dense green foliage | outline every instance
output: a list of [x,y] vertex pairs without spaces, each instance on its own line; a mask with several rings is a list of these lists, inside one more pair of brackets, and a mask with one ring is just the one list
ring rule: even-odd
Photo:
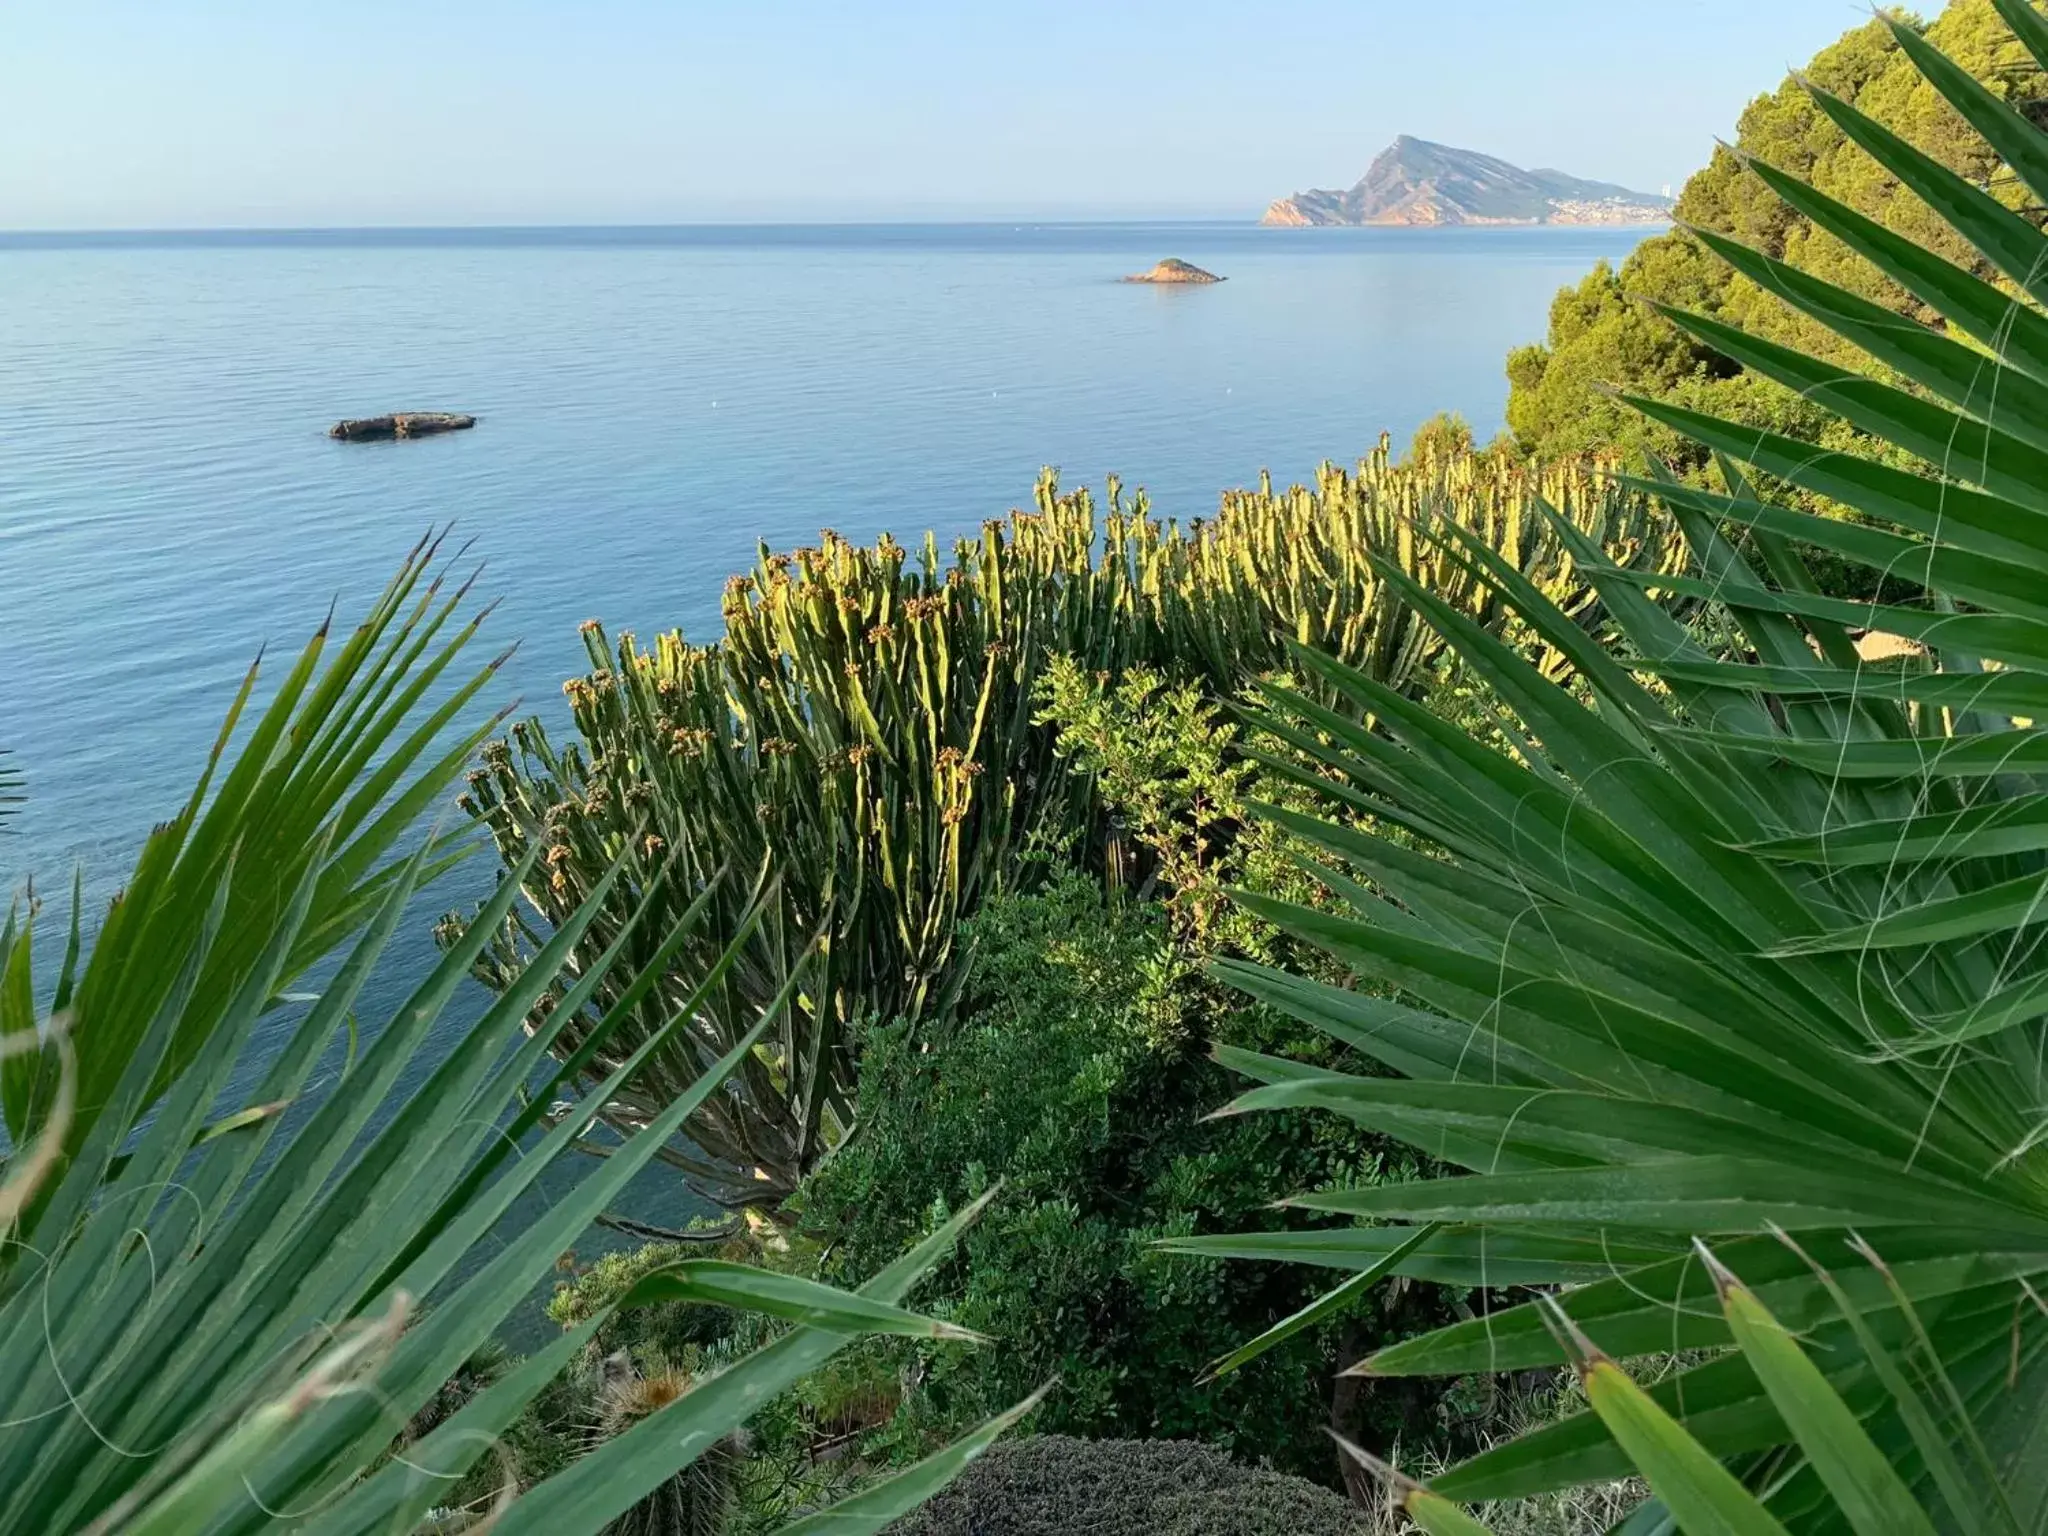
[[[792,556],[770,555],[728,589],[723,640],[700,648],[665,634],[651,648],[586,627],[593,671],[566,684],[579,742],[557,752],[537,721],[488,749],[463,804],[487,827],[506,866],[532,869],[481,973],[497,989],[617,859],[625,866],[585,947],[610,946],[625,915],[650,899],[650,926],[624,940],[628,975],[651,962],[665,927],[701,903],[707,916],[670,960],[677,976],[702,974],[749,908],[749,887],[720,873],[770,871],[770,914],[698,1018],[604,1114],[621,1130],[637,1129],[752,1026],[816,931],[825,935],[785,1024],[664,1155],[720,1200],[771,1204],[783,1198],[852,1120],[856,1029],[865,1021],[942,1015],[959,982],[957,928],[1045,842],[1084,849],[1100,835],[1089,793],[1053,752],[1054,730],[1034,717],[1037,685],[1056,657],[1111,674],[1146,664],[1227,692],[1245,669],[1279,663],[1285,638],[1323,646],[1398,688],[1418,687],[1440,642],[1393,595],[1385,567],[1410,574],[1489,624],[1502,612],[1490,589],[1412,535],[1418,515],[1451,515],[1593,625],[1599,612],[1569,553],[1531,503],[1540,492],[1617,560],[1659,569],[1671,544],[1638,495],[1620,492],[1591,465],[1533,474],[1506,459],[1458,452],[1397,467],[1383,448],[1350,474],[1328,466],[1313,487],[1228,492],[1216,517],[1181,529],[1112,489],[1106,509],[1043,480],[1035,511],[992,523],[945,558],[930,537],[917,557],[887,537],[864,549],[833,536]],[[579,1079],[596,1080],[665,1024],[679,999],[665,980],[632,1006],[628,1027],[578,1060]],[[590,1021],[616,994],[602,987],[591,1008],[560,1028],[564,1050],[584,1049]]]
[[1094,1536],[1365,1536],[1369,1529],[1361,1513],[1337,1495],[1299,1479],[1240,1465],[1209,1446],[1174,1440],[1087,1440],[1058,1435],[1035,1435],[998,1444],[970,1466],[948,1491],[890,1528],[887,1536],[1051,1536],[1052,1532]]
[[[504,877],[400,1008],[358,1030],[364,988],[413,895],[463,849],[413,828],[496,723],[440,739],[488,682],[423,549],[332,656],[323,630],[251,721],[252,672],[189,805],[158,830],[97,936],[76,915],[57,978],[39,977],[32,902],[0,935],[0,1533],[452,1529],[694,1536],[1359,1535],[1365,1516],[1330,1491],[1334,1428],[1428,1533],[1484,1534],[1456,1505],[1602,1482],[1653,1495],[1625,1530],[2027,1532],[2048,1528],[2048,965],[2037,944],[2048,877],[2048,658],[2048,21],[2029,0],[1958,0],[1934,25],[1873,20],[1743,115],[1741,141],[1686,186],[1681,231],[1559,297],[1548,344],[1512,358],[1514,430],[1540,455],[1646,450],[1682,479],[1618,480],[1590,459],[1539,475],[1450,416],[1316,486],[1226,493],[1217,519],[1183,528],[1056,489],[952,554],[824,540],[734,583],[716,645],[586,632],[593,672],[568,684],[578,743],[558,752],[535,722],[487,748],[464,803],[495,845]],[[657,1158],[744,1212],[725,1227],[578,1268],[565,1250]],[[1415,1485],[1371,1453],[1459,1447],[1478,1381],[1575,1369],[1584,1408]],[[493,1334],[554,1264],[556,1340],[514,1359]],[[470,972],[496,993],[475,1026],[440,1037],[442,1012]],[[1879,669],[1851,641],[1867,625],[1914,641]],[[986,1448],[1026,1414],[1064,1434]],[[1840,570],[1901,602],[1834,601]],[[1641,1387],[1615,1360],[1655,1356],[1669,1374]],[[930,1273],[925,1316],[899,1304]]]
[[[1889,375],[1889,369],[1754,278],[1732,269],[1683,229],[1642,242],[1616,272],[1604,263],[1555,299],[1545,342],[1518,350],[1508,359],[1510,427],[1526,451],[1545,457],[1619,448],[1654,452],[1685,472],[1706,470],[1708,450],[1679,430],[1634,411],[1610,391],[1640,394],[1828,446],[1879,451],[1874,439],[1796,389],[1747,371],[1705,339],[1676,325],[1654,306],[1672,306],[1706,315],[1841,367]],[[2010,280],[1840,129],[1796,78],[1750,103],[1739,120],[1733,149],[1724,146],[1684,185],[1675,214],[1681,223],[1731,237],[1896,313],[1939,325],[1939,312],[1743,170],[1744,155],[1774,165],[1903,238],[2013,292]],[[2026,208],[2031,195],[1912,64],[1883,21],[1871,19],[1819,53],[1801,74],[1815,86],[1848,102],[2010,208]],[[1985,0],[1954,0],[1925,35],[1995,94],[2032,113],[2048,103],[2048,82]]]
[[[1404,1184],[1302,1194],[1296,1206],[1391,1224],[1322,1233],[1322,1261],[1357,1272],[1532,1287],[1536,1300],[1377,1351],[1364,1364],[1376,1378],[1577,1364],[1591,1412],[1489,1451],[1435,1480],[1439,1496],[1491,1499],[1641,1470],[1661,1505],[1633,1528],[1702,1530],[2039,1531],[2048,1515],[2040,1436],[2048,1422],[2048,1125],[2048,976],[2037,927],[2048,884],[2048,820],[2037,772],[2048,756],[2048,422],[2048,239],[2025,217],[1818,87],[1812,105],[1951,227],[1906,238],[1760,163],[1749,173],[1944,320],[1926,327],[1731,241],[1711,248],[1910,381],[1897,389],[1692,314],[1677,324],[1916,462],[1911,471],[1635,396],[1645,416],[1719,454],[1731,496],[1665,483],[1698,572],[1668,584],[1709,598],[1743,643],[1717,653],[1637,593],[1640,577],[1594,571],[1623,642],[1614,649],[1576,639],[1567,618],[1447,524],[1434,535],[1495,571],[1525,622],[1572,652],[1579,682],[1564,688],[1419,586],[1407,592],[1522,729],[1509,751],[1476,741],[1359,671],[1303,653],[1330,695],[1271,688],[1268,727],[1317,759],[1343,820],[1276,815],[1285,830],[1320,847],[1348,912],[1243,897],[1249,909],[1401,996],[1394,1000],[1257,965],[1218,963],[1243,988],[1405,1075],[1401,1081],[1232,1052],[1229,1061],[1262,1082],[1240,1110],[1315,1109],[1399,1138],[1463,1171]],[[1902,25],[1896,48],[1983,135],[2035,199],[2048,200],[2048,135]],[[1926,597],[1886,607],[1818,597],[1793,540],[1908,579]],[[1845,629],[1861,623],[1922,642],[1904,665],[1865,666]],[[1706,1352],[1646,1394],[1608,1360],[1677,1350]],[[1747,471],[1853,508],[1858,521],[1834,521],[1753,493]],[[2048,21],[2023,0],[1997,0],[2036,61],[2048,65]],[[1271,1258],[1280,1246],[1255,1233],[1173,1247]],[[1441,1497],[1410,1505],[1431,1531],[1476,1532]],[[1998,264],[1999,285],[1938,254],[1963,242]],[[1750,529],[1765,576],[1726,540],[1726,528]],[[1402,832],[1362,834],[1361,811]]]
[[[596,1117],[589,1105],[529,1138],[563,1069],[549,1070],[550,1029],[524,1032],[529,1011],[597,911],[593,899],[475,1023],[428,1042],[519,887],[504,881],[470,942],[455,945],[386,1019],[356,1020],[365,987],[421,880],[458,854],[411,831],[420,809],[444,793],[486,726],[448,749],[440,733],[496,671],[486,665],[424,703],[476,628],[452,622],[467,593],[443,594],[421,548],[355,631],[331,647],[323,626],[259,713],[240,719],[258,681],[252,668],[188,805],[150,834],[126,890],[88,941],[78,912],[55,980],[36,977],[33,906],[15,908],[0,939],[0,1083],[9,1131],[0,1198],[0,1531],[28,1536],[64,1531],[377,1534],[417,1527],[606,1321],[599,1312],[526,1361],[480,1369],[491,1335],[736,1062],[746,1040],[640,1134],[530,1199]],[[777,1338],[710,1380],[685,1382],[585,1456],[526,1485],[486,1484],[485,1503],[499,1532],[594,1533],[670,1483],[764,1403],[867,1332],[954,1339],[958,1331],[895,1306],[965,1222],[892,1264],[857,1296],[766,1271],[688,1259],[648,1274],[614,1306],[694,1298],[778,1319]],[[865,1498],[836,1529],[874,1531],[951,1469],[947,1461]],[[566,1018],[616,957],[606,953],[566,995]],[[629,1082],[640,1061],[628,1059],[605,1089]],[[288,990],[310,971],[316,995]]]
[[[1173,982],[1182,973],[1155,912],[1105,910],[1099,886],[1071,875],[1036,896],[1000,898],[967,926],[974,957],[960,1018],[933,1036],[896,1026],[873,1031],[862,1063],[861,1133],[812,1179],[801,1196],[805,1229],[830,1243],[832,1273],[856,1274],[897,1254],[929,1225],[1001,1179],[1003,1195],[938,1282],[935,1304],[949,1320],[1006,1342],[1000,1351],[941,1351],[929,1369],[924,1410],[946,1421],[970,1421],[1056,1374],[1062,1384],[1039,1415],[1040,1426],[1090,1435],[1191,1436],[1328,1478],[1331,1380],[1341,1351],[1399,1337],[1433,1315],[1417,1296],[1377,1317],[1315,1331],[1224,1380],[1197,1386],[1205,1366],[1308,1301],[1314,1289],[1304,1272],[1278,1265],[1225,1268],[1157,1252],[1157,1240],[1205,1231],[1304,1225],[1268,1207],[1299,1186],[1369,1184],[1413,1169],[1408,1158],[1390,1168],[1349,1128],[1265,1116],[1204,1123],[1231,1096],[1230,1076],[1206,1055],[1216,1030],[1243,1047],[1282,1048],[1303,1036],[1257,1009],[1210,1017]],[[1375,1421],[1346,1418],[1345,1432],[1379,1445],[1425,1424],[1431,1398],[1388,1396],[1367,1402]]]

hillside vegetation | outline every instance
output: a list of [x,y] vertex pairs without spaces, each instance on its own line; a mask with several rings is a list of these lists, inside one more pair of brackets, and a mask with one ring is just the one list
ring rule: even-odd
[[[1617,271],[1603,263],[1553,301],[1545,340],[1510,354],[1507,420],[1519,446],[1546,459],[1597,450],[1651,451],[1687,473],[1703,471],[1709,452],[1630,408],[1615,392],[1646,395],[1829,446],[1871,446],[1862,434],[1790,388],[1748,372],[1656,311],[1659,304],[1692,311],[1846,369],[1883,372],[1864,352],[1735,270],[1682,228],[1642,242]],[[1799,77],[1789,77],[1776,91],[1752,101],[1739,118],[1734,146],[1717,146],[1709,164],[1684,185],[1675,210],[1680,223],[1733,239],[1903,315],[1943,329],[1941,317],[1742,168],[1748,156],[1787,172],[1914,244],[2012,292],[2017,291],[1975,248],[1856,144],[1823,112]],[[1904,54],[1884,22],[1872,19],[1820,52],[1801,74],[1812,86],[1840,98],[2010,207],[2039,220],[2035,200]],[[2048,104],[2048,81],[1987,0],[1955,0],[1924,35],[1994,93],[2037,119]]]

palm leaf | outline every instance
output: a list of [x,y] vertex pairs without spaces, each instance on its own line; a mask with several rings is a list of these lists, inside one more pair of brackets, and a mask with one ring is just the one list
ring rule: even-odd
[[[1296,1204],[1394,1226],[1203,1241],[1195,1251],[1302,1259],[1360,1273],[1388,1253],[1401,1274],[1472,1275],[1505,1287],[1546,1284],[1572,1246],[1628,1241],[1606,1277],[1491,1315],[1383,1350],[1358,1368],[1375,1374],[1513,1369],[1580,1359],[1595,1412],[1490,1451],[1436,1481],[1442,1496],[1500,1498],[1641,1469],[1684,1529],[1926,1530],[1931,1509],[1974,1530],[2040,1524],[2048,1495],[2028,1469],[2048,1398],[2040,1370],[2048,1319],[2025,1299],[2048,1263],[2048,962],[2039,912],[2048,896],[2048,730],[2048,324],[2029,300],[2048,294],[2048,242],[2033,223],[1843,102],[1816,91],[1818,110],[2005,275],[1986,281],[1761,162],[1750,168],[1791,207],[1905,288],[1942,322],[1908,322],[1829,282],[1712,233],[1701,244],[1868,356],[1869,372],[1823,362],[1710,315],[1671,314],[1682,330],[1893,449],[1883,464],[1650,399],[1638,408],[1717,454],[1724,490],[1676,482],[1657,468],[1632,485],[1664,500],[1692,552],[1689,573],[1630,571],[1574,544],[1617,629],[1611,651],[1580,641],[1569,688],[1398,572],[1386,573],[1520,729],[1514,755],[1481,746],[1334,658],[1301,655],[1312,689],[1269,688],[1261,722],[1297,754],[1288,772],[1327,791],[1327,814],[1267,813],[1314,848],[1329,909],[1244,902],[1373,984],[1375,996],[1233,962],[1224,977],[1413,1082],[1232,1059],[1259,1082],[1237,1109],[1333,1113],[1393,1135],[1453,1166],[1446,1178],[1304,1196]],[[2048,137],[1903,28],[1905,54],[2025,182],[2048,177]],[[1854,602],[1820,593],[1793,550],[1804,544],[1924,590],[1911,602]],[[1645,1393],[1583,1341],[1615,1357],[1697,1347],[1724,1353]],[[1568,621],[1541,593],[1496,571],[1505,603],[1553,647]],[[1844,635],[1868,626],[1925,644],[1902,668],[1863,664]],[[1649,597],[1695,600],[1726,623],[1689,631]],[[2000,0],[1999,13],[2038,51],[2048,30],[2031,6]],[[1841,522],[1775,499],[1788,486],[1855,510]],[[1425,533],[1487,567],[1454,529]],[[1687,1249],[1712,1237],[1720,1271]],[[1937,1391],[1907,1390],[1901,1361]],[[1887,1255],[1878,1270],[1851,1228]],[[1812,1264],[1779,1240],[1796,1230]]]
[[[454,854],[449,842],[412,830],[419,808],[443,792],[479,735],[456,719],[492,671],[448,674],[475,625],[442,636],[453,608],[423,576],[424,547],[334,657],[316,636],[229,753],[257,680],[246,679],[195,794],[148,842],[125,894],[90,944],[74,937],[55,991],[64,1012],[38,1015],[26,922],[0,941],[0,1063],[11,1125],[26,1129],[0,1174],[0,1533],[320,1530],[334,1536],[411,1529],[587,1339],[598,1319],[520,1366],[402,1458],[389,1455],[410,1421],[778,1024],[807,971],[802,959],[744,1032],[606,1160],[569,1158],[601,1110],[679,1030],[757,928],[763,892],[678,1013],[595,1083],[598,1092],[543,1129],[524,1099],[567,1017],[595,998],[651,907],[638,901],[613,939],[561,975],[624,869],[617,860],[473,1025],[455,1025],[448,1011],[519,890],[521,869],[497,885],[480,924],[439,958],[337,1077],[318,1074],[346,1038],[414,895]],[[598,1531],[617,1512],[605,1500],[663,1481],[795,1379],[865,1332],[960,1337],[899,1305],[913,1282],[944,1254],[969,1212],[858,1295],[767,1272],[693,1263],[649,1277],[621,1306],[678,1295],[761,1312],[784,1328],[768,1349],[678,1400],[576,1467],[542,1483],[501,1517],[551,1532]],[[549,988],[566,1004],[560,1019],[526,1027]],[[567,1159],[583,1176],[530,1196]],[[323,959],[310,998],[288,984]],[[673,956],[682,942],[663,932],[651,950]]]

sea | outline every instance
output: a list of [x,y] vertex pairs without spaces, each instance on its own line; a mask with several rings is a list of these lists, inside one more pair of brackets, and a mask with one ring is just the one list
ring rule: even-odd
[[[262,647],[278,667],[336,605],[344,622],[360,613],[422,533],[448,528],[480,598],[500,598],[476,654],[518,642],[489,699],[562,720],[561,680],[584,668],[578,621],[713,638],[722,583],[766,544],[788,548],[830,527],[853,539],[962,535],[1027,499],[1040,466],[1057,466],[1069,486],[1118,474],[1168,516],[1197,517],[1265,469],[1286,484],[1454,409],[1485,439],[1503,425],[1506,351],[1543,335],[1551,297],[1601,260],[1618,262],[1649,230],[1604,228],[1266,229],[1242,223],[925,225],[0,234],[0,748],[25,780],[26,800],[0,827],[0,880],[58,895],[83,871],[88,929],[132,865],[144,833],[183,801],[244,670]],[[474,412],[474,431],[402,443],[341,443],[325,436],[334,420],[397,410]],[[394,1004],[433,958],[421,920],[390,955],[369,1011]],[[1227,278],[1201,287],[1135,286],[1117,280],[1171,255]],[[489,876],[479,865],[431,897],[435,911],[473,897]]]

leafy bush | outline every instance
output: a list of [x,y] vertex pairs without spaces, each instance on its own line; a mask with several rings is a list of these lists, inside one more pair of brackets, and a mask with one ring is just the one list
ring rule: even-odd
[[788,1022],[664,1154],[709,1194],[728,1203],[779,1203],[853,1119],[855,1031],[863,1019],[942,1017],[960,982],[955,934],[988,895],[1028,877],[1037,834],[1086,847],[1097,834],[1089,793],[1053,755],[1053,730],[1032,720],[1037,683],[1056,656],[1111,675],[1140,664],[1229,693],[1243,671],[1279,664],[1285,636],[1326,646],[1400,688],[1421,678],[1438,641],[1390,597],[1383,561],[1491,623],[1501,605],[1472,572],[1412,539],[1414,517],[1432,508],[1457,519],[1591,622],[1599,607],[1531,498],[1540,492],[1619,560],[1656,569],[1670,541],[1644,537],[1641,497],[1617,492],[1592,464],[1533,474],[1505,457],[1458,454],[1417,467],[1392,465],[1384,448],[1349,474],[1327,465],[1314,486],[1228,492],[1216,517],[1177,528],[1113,488],[1103,516],[1089,497],[1040,482],[1036,511],[989,523],[945,558],[930,535],[917,555],[887,537],[864,549],[828,533],[817,547],[772,556],[728,587],[724,639],[702,648],[665,634],[650,647],[585,626],[592,671],[566,684],[579,741],[558,751],[534,720],[489,749],[463,805],[490,830],[506,868],[523,867],[526,905],[501,924],[480,974],[497,989],[618,858],[627,866],[584,948],[610,946],[625,915],[651,902],[647,928],[624,944],[629,975],[651,964],[668,924],[700,906],[708,919],[664,961],[671,972],[631,1000],[627,1028],[592,1046],[588,1026],[619,994],[609,988],[559,1032],[586,1084],[668,1024],[688,978],[706,973],[751,905],[751,891],[721,874],[773,871],[772,909],[684,1037],[670,1037],[641,1084],[606,1107],[619,1129],[636,1130],[757,1021],[814,930],[826,933]]
[[888,1528],[887,1536],[1206,1536],[1366,1536],[1370,1529],[1363,1514],[1341,1497],[1302,1479],[1241,1465],[1210,1446],[1175,1440],[1087,1440],[1058,1435],[1033,1435],[992,1446],[944,1494]]
[[[1312,808],[1318,799],[1262,764],[1295,751],[1291,744],[1266,732],[1247,738],[1208,688],[1135,667],[1116,680],[1055,657],[1039,689],[1039,721],[1057,729],[1056,753],[1088,777],[1107,815],[1104,880],[1112,894],[1159,902],[1169,922],[1171,975],[1158,985],[1182,1013],[1237,1012],[1240,1005],[1217,998],[1201,967],[1217,955],[1296,961],[1318,953],[1292,944],[1279,929],[1227,900],[1233,887],[1312,903],[1327,892],[1300,864],[1305,845],[1250,809],[1256,801]],[[1424,681],[1433,709],[1447,688],[1439,667]]]
[[[1443,1498],[1500,1498],[1641,1471],[1669,1517],[1683,1530],[2038,1531],[2048,1511],[2038,1447],[2048,1401],[2048,959],[2039,943],[2048,869],[2048,823],[2038,770],[2048,758],[2048,373],[2048,315],[1937,252],[1965,242],[2038,301],[2048,290],[2048,236],[1997,198],[1816,85],[1810,106],[1951,226],[1946,240],[1907,238],[1760,161],[1748,169],[1771,194],[1912,293],[1945,327],[1926,327],[1733,240],[1701,236],[1718,257],[1911,381],[1898,389],[1693,313],[1674,313],[1679,327],[1918,461],[1911,472],[1639,396],[1638,409],[1718,454],[1730,495],[1662,484],[1698,570],[1667,584],[1717,601],[1744,645],[1719,656],[1634,593],[1628,572],[1598,576],[1626,642],[1617,653],[1578,639],[1552,604],[1501,574],[1526,622],[1574,651],[1582,693],[1560,688],[1422,589],[1408,591],[1524,729],[1512,752],[1492,751],[1340,662],[1304,658],[1350,710],[1275,688],[1273,725],[1312,745],[1345,816],[1372,811],[1424,842],[1425,852],[1339,822],[1278,818],[1348,871],[1346,915],[1245,898],[1252,909],[1405,996],[1394,1002],[1258,966],[1221,962],[1248,993],[1350,1041],[1410,1081],[1234,1057],[1265,1083],[1239,1109],[1316,1108],[1430,1150],[1462,1175],[1306,1195],[1305,1206],[1399,1225],[1323,1233],[1326,1254],[1347,1253],[1354,1295],[1384,1273],[1566,1290],[1373,1353],[1375,1377],[1578,1365],[1593,1412],[1497,1448],[1434,1481]],[[2048,201],[2048,135],[1904,24],[1890,25],[1897,49],[2034,196]],[[1925,600],[1889,605],[1818,597],[1792,539],[1926,586]],[[1857,508],[1864,525],[1827,520],[1756,494],[1747,469]],[[1866,668],[1852,643],[1852,624],[1925,642],[1911,668]],[[1675,1349],[1711,1353],[1644,1393],[1610,1360]],[[2048,19],[2024,0],[1996,1],[2036,62],[2048,66]],[[1750,571],[1723,533],[1752,529],[1771,580]],[[1256,1236],[1174,1246],[1255,1255],[1272,1245]],[[1410,1489],[1432,1530],[1476,1529]],[[1486,561],[1454,528],[1432,534]]]
[[[1194,1014],[1156,909],[1107,906],[1094,883],[1070,874],[1035,896],[998,898],[966,929],[973,956],[959,1020],[931,1039],[901,1024],[874,1030],[865,1042],[859,1134],[810,1180],[800,1198],[805,1228],[829,1245],[833,1273],[855,1273],[898,1252],[931,1222],[1001,1179],[1004,1192],[941,1282],[945,1317],[1002,1341],[1000,1350],[935,1353],[913,1408],[941,1426],[975,1419],[1019,1384],[1061,1379],[1038,1419],[1042,1427],[1087,1434],[1193,1436],[1328,1478],[1335,1464],[1321,1426],[1332,1418],[1330,1378],[1342,1348],[1397,1337],[1439,1314],[1421,1291],[1346,1325],[1315,1330],[1240,1372],[1198,1387],[1205,1366],[1310,1299],[1305,1272],[1275,1265],[1226,1270],[1155,1251],[1154,1240],[1252,1224],[1273,1230],[1302,1223],[1267,1206],[1293,1187],[1366,1184],[1412,1172],[1413,1159],[1387,1160],[1348,1129],[1263,1116],[1204,1124],[1201,1117],[1228,1099],[1230,1077],[1204,1054],[1213,1033],[1273,1049],[1308,1037],[1256,1009],[1217,1019]],[[1369,1395],[1343,1427],[1377,1445],[1429,1421],[1433,1393]]]

